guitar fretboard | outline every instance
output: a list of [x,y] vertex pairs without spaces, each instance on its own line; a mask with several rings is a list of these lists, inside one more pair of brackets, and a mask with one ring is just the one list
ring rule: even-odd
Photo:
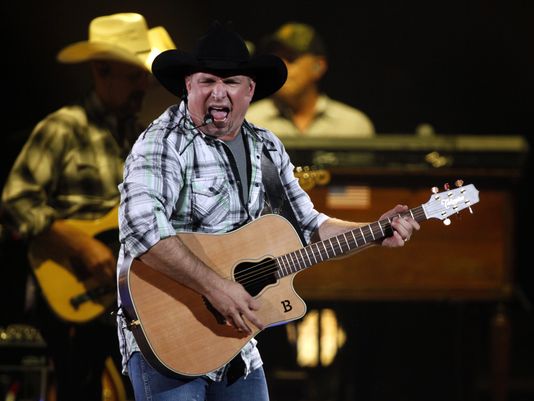
[[[392,218],[388,218],[365,226],[359,227],[338,235],[319,242],[313,243],[296,251],[277,257],[276,260],[278,267],[276,274],[278,279],[297,272],[314,265],[345,254],[392,235],[392,231],[391,224]],[[419,222],[428,219],[422,205],[399,215],[399,217],[410,216]]]

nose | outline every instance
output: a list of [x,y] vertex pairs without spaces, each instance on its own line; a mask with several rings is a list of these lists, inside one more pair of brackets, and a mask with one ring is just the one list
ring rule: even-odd
[[225,98],[227,93],[225,84],[221,82],[216,82],[213,87],[211,95],[214,99],[218,100],[223,99]]

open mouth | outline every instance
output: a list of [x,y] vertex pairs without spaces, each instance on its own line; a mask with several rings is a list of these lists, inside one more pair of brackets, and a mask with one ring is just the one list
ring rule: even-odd
[[212,117],[214,121],[223,121],[227,118],[230,111],[231,110],[227,107],[221,107],[211,106],[213,107],[209,107],[208,112]]

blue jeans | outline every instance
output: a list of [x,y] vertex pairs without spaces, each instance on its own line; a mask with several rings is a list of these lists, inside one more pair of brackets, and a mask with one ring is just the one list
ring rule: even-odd
[[230,384],[226,376],[221,382],[213,381],[206,377],[184,378],[171,378],[160,373],[151,367],[139,352],[134,352],[128,363],[129,376],[133,385],[136,401],[269,401],[267,384],[263,368],[259,368],[251,372],[246,378],[242,375]]

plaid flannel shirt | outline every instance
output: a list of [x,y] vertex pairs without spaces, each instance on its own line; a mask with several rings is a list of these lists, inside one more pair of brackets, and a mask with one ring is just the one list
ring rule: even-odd
[[[119,217],[121,248],[119,259],[119,269],[127,268],[133,259],[143,254],[161,239],[174,235],[178,232],[199,232],[212,233],[229,232],[260,216],[264,207],[264,190],[261,171],[262,146],[267,146],[274,162],[280,172],[280,179],[305,237],[308,242],[312,234],[327,217],[315,210],[307,193],[301,189],[293,172],[294,168],[281,142],[272,132],[244,123],[241,132],[244,137],[250,161],[250,171],[248,204],[242,205],[238,183],[239,177],[234,176],[231,161],[224,149],[224,144],[221,140],[205,135],[197,129],[196,130],[183,102],[169,108],[141,134],[126,161],[124,180],[120,186],[121,198]],[[124,372],[130,355],[139,349],[122,316],[119,316],[119,332]],[[256,346],[256,340],[252,339],[241,351],[247,374],[263,364]],[[221,380],[227,367],[223,367],[207,375],[214,380]]]

